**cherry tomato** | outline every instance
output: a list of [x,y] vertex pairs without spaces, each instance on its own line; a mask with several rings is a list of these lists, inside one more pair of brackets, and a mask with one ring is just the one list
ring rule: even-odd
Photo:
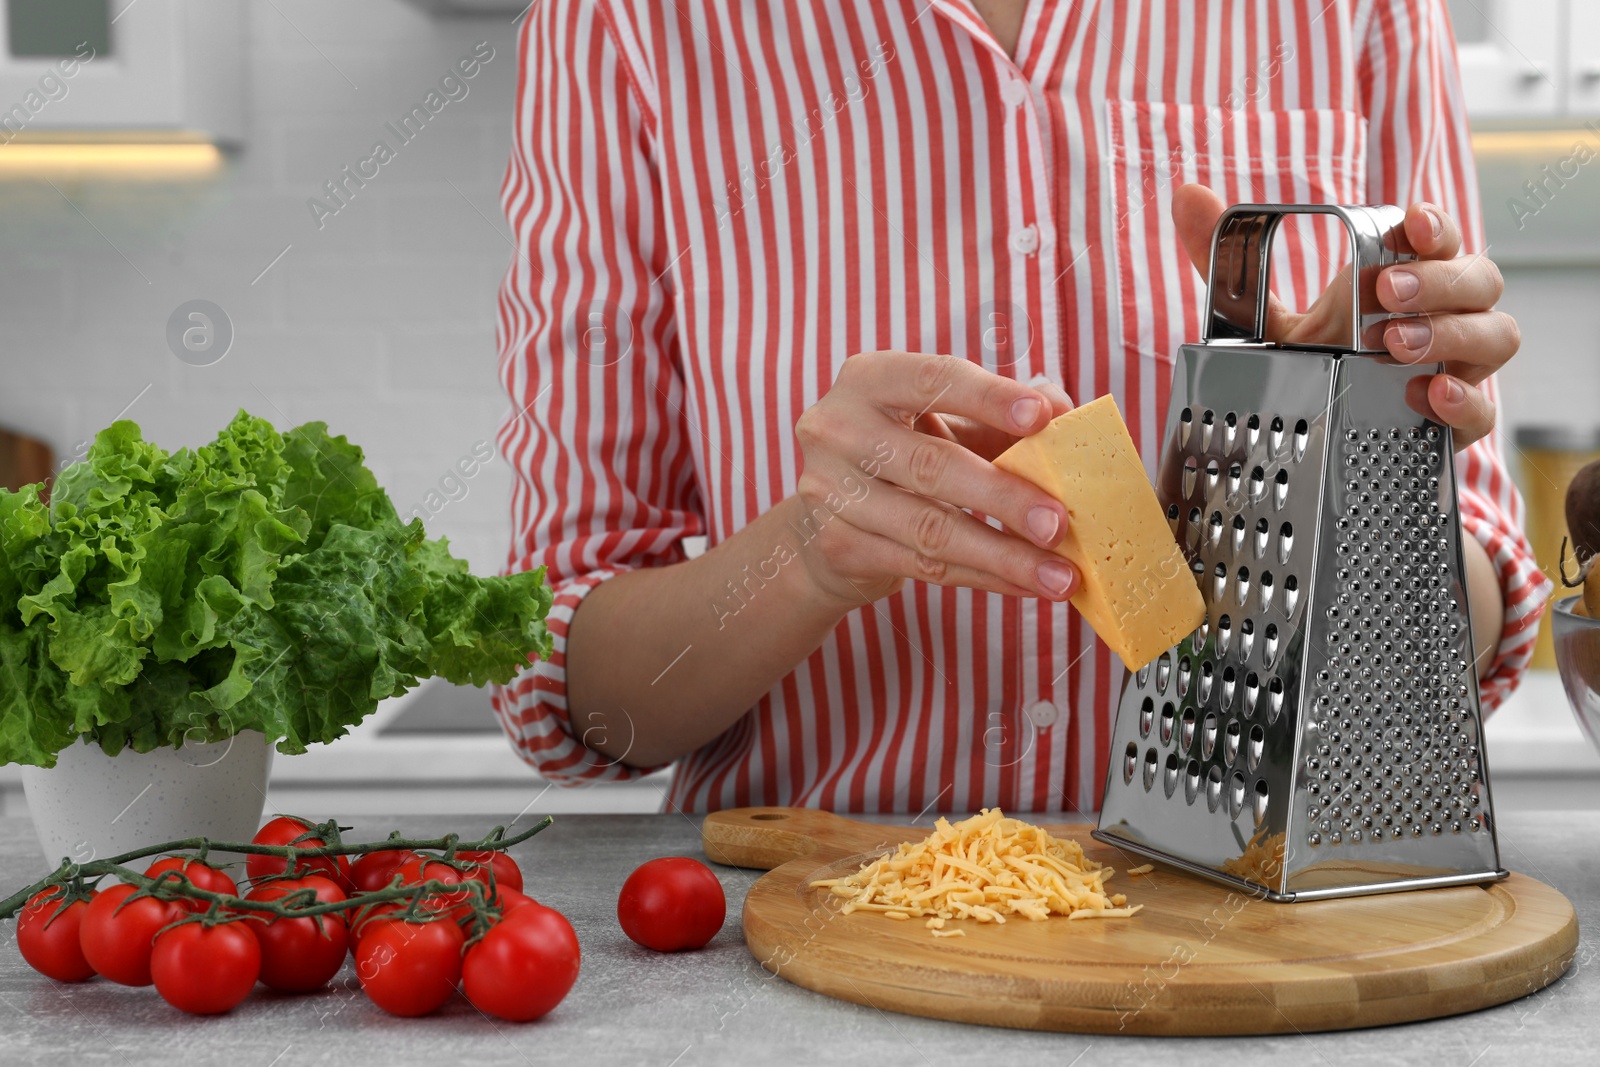
[[449,1000],[461,978],[464,937],[456,923],[444,920],[416,923],[387,918],[370,923],[362,936],[356,957],[356,975],[368,997],[383,1010],[399,1016],[418,1016],[432,1012]]
[[346,913],[349,917],[348,944],[351,957],[355,958],[362,938],[367,930],[378,920],[401,910],[405,907],[405,902],[384,902],[383,903],[362,908],[358,908]]
[[79,982],[94,976],[95,970],[84,956],[80,942],[80,926],[90,903],[82,899],[63,905],[61,898],[64,891],[58,887],[41,891],[30,899],[17,919],[17,938],[22,957],[38,972],[61,982]]
[[147,897],[129,901],[137,889],[133,885],[119,884],[102,891],[90,902],[81,919],[80,944],[85,958],[95,971],[113,982],[133,986],[146,986],[152,984],[151,957],[153,941],[158,931],[190,913],[176,904]]
[[372,892],[386,888],[400,867],[418,856],[414,851],[403,850],[381,850],[364,855],[352,865],[350,876],[352,883],[357,890],[363,892]]
[[513,1021],[528,1021],[542,1017],[560,1003],[577,980],[582,952],[572,926],[560,913],[543,905],[529,904],[510,913],[467,952],[462,971],[463,989],[471,1003],[485,1013]]
[[633,872],[625,882],[618,901],[618,918],[624,932],[639,945],[663,952],[701,948],[711,940],[721,928],[726,914],[725,896],[717,876],[699,861],[686,857],[667,857],[649,861]]
[[495,850],[458,852],[457,856],[460,860],[475,863],[492,868],[495,885],[512,889],[520,893],[524,888],[523,874],[516,862],[503,851]]
[[[434,880],[446,885],[461,885],[472,880],[488,884],[488,868],[477,866],[462,870],[436,858],[419,856],[401,866],[397,871],[404,885],[415,885]],[[469,904],[472,895],[467,889],[435,893],[424,898],[423,907],[430,911],[447,912],[458,921],[464,920],[471,912]]]
[[[290,845],[301,848],[321,848],[327,844],[322,838],[312,837],[302,841],[296,840],[314,827],[295,817],[280,816],[268,822],[252,839],[252,843],[277,846]],[[326,875],[341,887],[349,885],[349,862],[345,856],[332,857],[322,856],[295,860],[296,874],[317,873]],[[262,855],[250,855],[247,861],[247,872],[250,879],[256,882],[284,873],[288,861],[281,857]]]
[[502,911],[502,915],[516,909],[537,903],[534,899],[516,890],[506,887],[498,887],[495,892],[495,898]]
[[[166,871],[174,871],[188,879],[197,888],[220,894],[237,895],[237,887],[232,878],[220,869],[188,856],[171,856],[156,860],[146,870],[147,877],[156,878]],[[209,907],[209,903],[201,900],[184,900],[179,904],[191,912],[203,912]]]
[[[270,988],[285,992],[306,992],[324,987],[342,967],[348,943],[346,924],[340,914],[329,913],[316,918],[287,918],[257,913],[251,927],[260,945],[259,981]],[[247,899],[267,902],[280,900],[299,887],[277,882],[251,890]]]
[[194,922],[183,924],[161,934],[155,941],[150,966],[157,992],[171,1005],[186,1012],[197,1014],[215,1014],[227,1012],[244,1000],[258,979],[262,961],[261,950],[255,934],[246,923],[235,921],[209,926]]

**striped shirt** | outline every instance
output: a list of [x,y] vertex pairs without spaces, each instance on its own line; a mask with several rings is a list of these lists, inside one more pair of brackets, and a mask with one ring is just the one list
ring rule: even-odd
[[[501,290],[498,330],[502,377],[513,410],[499,437],[514,473],[512,571],[545,565],[555,590],[555,654],[494,693],[495,709],[519,752],[550,779],[570,784],[640,775],[586,747],[565,701],[565,629],[585,595],[612,574],[682,561],[685,536],[722,541],[794,491],[801,466],[792,428],[855,352],[891,349],[955,354],[1021,380],[1045,375],[1079,401],[1114,393],[1147,466],[1157,457],[1177,346],[1200,337],[1203,287],[1171,224],[1170,195],[1183,182],[1207,183],[1228,202],[1439,203],[1462,223],[1468,253],[1482,248],[1481,220],[1451,32],[1439,0],[1030,0],[1013,61],[965,0],[673,0],[540,0],[527,17],[504,207],[519,249]],[[822,645],[717,739],[679,760],[666,802],[688,811],[749,804],[791,804],[853,811],[1094,810],[1106,775],[1110,726],[1124,670],[1070,607],[910,582],[897,594],[847,615]],[[1504,638],[1482,688],[1492,707],[1524,670],[1548,586],[1520,530],[1520,503],[1492,435],[1457,456],[1464,527],[1494,559],[1507,601]],[[1282,227],[1274,281],[1289,306],[1306,307],[1341,264],[1333,230]]]

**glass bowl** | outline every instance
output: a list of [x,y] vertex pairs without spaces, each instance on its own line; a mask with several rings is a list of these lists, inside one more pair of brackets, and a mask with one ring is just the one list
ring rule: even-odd
[[1551,607],[1554,645],[1559,672],[1571,707],[1583,731],[1596,750],[1600,752],[1600,620],[1574,614],[1571,609],[1581,599],[1577,595],[1555,602]]

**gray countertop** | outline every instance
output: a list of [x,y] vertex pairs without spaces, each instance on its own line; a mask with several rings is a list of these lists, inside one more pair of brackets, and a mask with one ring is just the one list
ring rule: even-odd
[[[276,1067],[294,1064],[639,1064],[647,1067],[771,1063],[910,1065],[955,1063],[1158,1064],[1197,1052],[1230,1065],[1257,1063],[1310,1067],[1403,1063],[1480,1067],[1499,1064],[1600,1062],[1600,988],[1590,931],[1600,919],[1600,812],[1509,813],[1500,820],[1505,865],[1553,884],[1574,900],[1583,933],[1573,970],[1544,992],[1494,1009],[1423,1023],[1361,1031],[1259,1038],[1163,1039],[1021,1032],[930,1021],[832,1000],[769,976],[745,951],[738,923],[742,900],[758,873],[717,867],[729,899],[728,923],[711,945],[697,953],[659,955],[637,948],[615,922],[615,895],[628,872],[648,858],[668,854],[700,855],[697,821],[678,815],[571,815],[513,853],[525,869],[530,893],[569,916],[583,945],[582,974],[567,1000],[542,1022],[520,1025],[488,1020],[459,998],[433,1017],[411,1020],[389,1017],[364,999],[348,966],[329,991],[300,997],[257,992],[230,1015],[204,1019],[172,1010],[150,989],[129,989],[98,980],[66,987],[32,973],[15,948],[12,922],[0,932],[0,1064],[7,1066],[48,1062]],[[27,819],[0,819],[0,868],[5,896],[43,868]],[[486,829],[496,820],[431,817],[358,825],[347,839],[377,838],[397,828],[415,836]]]

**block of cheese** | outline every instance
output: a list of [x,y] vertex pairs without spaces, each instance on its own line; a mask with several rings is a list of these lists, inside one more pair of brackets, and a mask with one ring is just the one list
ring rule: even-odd
[[1193,573],[1176,541],[1113,398],[1108,394],[1053,420],[1044,430],[1018,442],[994,461],[996,466],[1036,484],[1064,504],[1069,518],[1065,536],[1055,551],[1073,563],[1081,577],[1081,587],[1070,601],[1105,643],[1119,654],[1129,671],[1143,667],[1198,627],[1207,611]]

